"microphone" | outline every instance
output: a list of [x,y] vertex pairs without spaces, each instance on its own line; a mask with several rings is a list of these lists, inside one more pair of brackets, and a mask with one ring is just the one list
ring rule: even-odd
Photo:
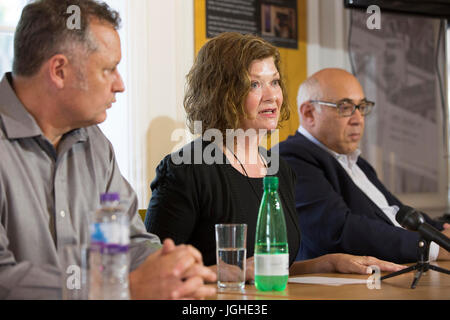
[[404,206],[396,213],[396,220],[400,225],[409,230],[419,232],[424,239],[434,242],[445,249],[450,252],[450,239],[438,230],[432,226],[425,222],[425,219],[421,213],[413,208],[408,206]]

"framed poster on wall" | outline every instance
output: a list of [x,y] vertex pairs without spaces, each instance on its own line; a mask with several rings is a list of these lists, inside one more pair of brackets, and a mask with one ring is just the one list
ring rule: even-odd
[[206,34],[207,38],[213,37],[220,33],[232,31],[237,32],[254,34],[262,37],[278,47],[298,49],[297,16],[297,0],[291,0],[206,0]]

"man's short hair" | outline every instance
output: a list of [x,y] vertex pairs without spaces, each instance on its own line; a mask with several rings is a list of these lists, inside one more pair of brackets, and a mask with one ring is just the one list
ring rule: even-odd
[[[74,46],[79,45],[87,54],[96,51],[96,44],[90,35],[89,28],[89,24],[92,19],[97,19],[102,22],[110,24],[117,30],[120,26],[120,17],[118,12],[113,10],[105,3],[101,3],[94,0],[37,0],[27,5],[23,10],[21,17],[17,26],[14,38],[14,49],[13,74],[19,76],[33,76],[38,72],[44,62],[56,54],[63,54],[67,55],[69,60],[73,57]],[[69,28],[67,22],[73,13],[67,9],[72,6],[77,6],[80,10],[80,24],[75,28]]]
[[297,106],[300,107],[303,103],[308,101],[311,100],[316,100],[321,98],[321,89],[319,81],[315,78],[314,77],[310,77],[302,83],[299,87],[297,97]]

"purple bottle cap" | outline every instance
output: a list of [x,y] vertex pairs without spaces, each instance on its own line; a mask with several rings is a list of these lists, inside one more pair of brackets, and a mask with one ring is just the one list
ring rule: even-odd
[[100,201],[101,203],[106,202],[118,201],[120,200],[120,196],[119,193],[115,192],[111,192],[109,193],[102,193],[100,196]]

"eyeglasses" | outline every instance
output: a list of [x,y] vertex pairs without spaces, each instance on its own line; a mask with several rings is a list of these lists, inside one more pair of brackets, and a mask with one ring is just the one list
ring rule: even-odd
[[360,112],[362,116],[368,115],[371,111],[375,104],[374,102],[364,100],[359,104],[357,105],[350,100],[346,99],[334,103],[318,100],[310,100],[311,103],[316,103],[327,106],[337,108],[340,116],[343,117],[349,117],[353,115],[357,108]]

